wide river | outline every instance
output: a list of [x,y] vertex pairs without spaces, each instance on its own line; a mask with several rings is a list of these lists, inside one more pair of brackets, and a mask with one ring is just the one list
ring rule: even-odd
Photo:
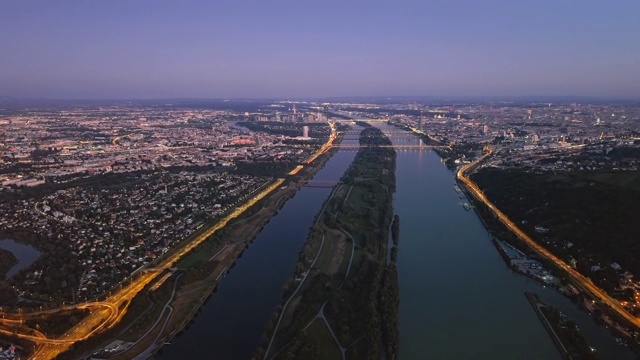
[[[288,200],[278,214],[268,223],[218,286],[218,290],[205,305],[198,316],[185,333],[163,349],[160,359],[250,359],[255,350],[259,346],[267,321],[282,301],[283,287],[286,281],[292,276],[298,256],[315,216],[331,192],[330,186],[338,182],[355,157],[356,151],[338,151],[313,178],[312,183],[328,187],[304,187],[292,198]],[[344,139],[345,142],[358,144],[357,135]]]
[[[635,359],[634,353],[616,343],[614,337],[587,314],[555,291],[510,271],[494,247],[486,230],[474,211],[465,211],[454,188],[454,175],[431,150],[397,150],[397,188],[394,198],[394,207],[401,220],[398,264],[400,291],[399,327],[400,337],[400,359],[562,359],[524,295],[525,291],[535,292],[544,301],[560,309],[578,324],[590,345],[594,346],[603,359]],[[218,290],[206,304],[189,329],[163,350],[163,359],[249,359],[259,343],[266,323],[280,302],[284,283],[292,274],[297,257],[313,219],[331,190],[323,188],[304,188],[291,199],[263,230],[219,285]],[[313,179],[319,183],[340,178],[355,156],[354,150],[340,150]],[[386,124],[379,124],[383,130],[394,133],[391,137],[395,145],[419,143],[413,135],[397,134],[398,130]],[[357,134],[344,140],[357,143]]]

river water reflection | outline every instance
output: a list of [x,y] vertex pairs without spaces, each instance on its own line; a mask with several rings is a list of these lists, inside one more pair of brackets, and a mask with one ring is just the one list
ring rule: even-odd
[[30,245],[22,244],[10,239],[0,239],[0,248],[10,251],[16,257],[18,261],[6,274],[5,278],[9,279],[19,271],[33,263],[40,255],[41,253]]
[[[493,246],[486,230],[473,211],[465,211],[454,188],[454,175],[431,150],[398,150],[396,177],[398,182],[393,204],[401,219],[398,265],[400,290],[399,328],[400,334],[400,359],[562,359],[524,295],[524,291],[536,292],[546,302],[560,309],[578,324],[591,346],[595,346],[603,359],[634,359],[634,355],[627,349],[617,345],[611,334],[568,300],[554,291],[509,270]],[[218,291],[204,307],[189,329],[164,350],[162,359],[249,359],[258,345],[267,321],[281,301],[284,283],[292,274],[297,257],[314,217],[331,190],[324,188],[302,188],[268,224],[218,287]],[[352,150],[340,150],[313,179],[319,183],[330,183],[340,178],[357,153]],[[418,144],[418,139],[411,135],[392,135],[395,144]],[[379,124],[383,130],[396,132],[390,125]],[[346,143],[357,143],[357,136],[353,135]]]
[[[526,277],[513,273],[506,265],[491,242],[488,233],[474,211],[466,211],[462,206],[463,200],[454,189],[454,175],[432,150],[398,150],[396,175],[397,189],[394,198],[394,207],[401,220],[398,265],[400,296],[399,323],[401,360],[420,359],[561,359],[558,351],[524,295],[525,291],[535,292],[546,302],[560,309],[578,324],[590,345],[595,347],[603,359],[635,359],[631,351],[616,344],[613,336],[603,327],[594,322],[587,313],[578,309],[575,305],[552,289],[544,287]],[[392,135],[393,144],[417,144],[418,140],[414,137]],[[388,125],[379,125],[384,131],[397,132],[395,128]]]
[[[303,187],[293,198],[288,201],[277,215],[268,223],[225,278],[219,284],[218,291],[207,303],[188,330],[164,349],[160,359],[249,359],[259,345],[262,334],[271,315],[281,303],[284,284],[293,274],[295,264],[314,217],[330,193],[331,188],[315,187]],[[344,173],[355,157],[357,151],[349,150],[339,150],[314,177],[312,182],[323,186],[335,184]]]

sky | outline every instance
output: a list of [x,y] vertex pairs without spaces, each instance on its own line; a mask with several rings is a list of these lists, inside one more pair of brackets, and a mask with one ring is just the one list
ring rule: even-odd
[[289,98],[375,96],[583,96],[640,98],[640,0],[421,0],[288,0],[75,0],[1,0],[0,5],[0,96],[63,99],[192,98]]

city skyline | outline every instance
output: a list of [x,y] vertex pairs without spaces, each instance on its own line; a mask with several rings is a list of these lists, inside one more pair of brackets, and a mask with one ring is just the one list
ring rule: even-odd
[[621,1],[615,6],[594,1],[544,1],[524,4],[508,2],[436,1],[425,4],[415,1],[392,2],[388,1],[345,3],[334,1],[310,4],[288,1],[269,2],[247,1],[210,3],[199,1],[143,1],[111,1],[107,3],[71,1],[7,1],[0,4],[0,37],[4,55],[0,60],[0,96],[24,98],[79,99],[178,98],[290,98],[380,96],[589,96],[613,98],[640,98],[640,47],[635,38],[640,28],[634,16],[640,9],[638,2]]

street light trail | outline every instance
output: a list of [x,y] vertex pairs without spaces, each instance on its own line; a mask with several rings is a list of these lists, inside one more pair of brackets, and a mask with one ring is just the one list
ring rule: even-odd
[[467,170],[473,169],[482,161],[494,152],[489,148],[489,152],[479,159],[462,167],[457,173],[457,178],[462,181],[471,192],[475,198],[482,202],[503,224],[523,241],[537,254],[541,257],[553,262],[556,266],[567,274],[576,285],[610,307],[620,316],[636,327],[640,329],[640,319],[632,315],[622,306],[618,300],[612,298],[604,291],[591,282],[590,280],[539,244],[524,232],[488,199],[480,189],[466,174]]
[[[119,323],[125,314],[132,299],[146,286],[164,271],[173,267],[183,257],[206,240],[217,231],[223,228],[233,219],[239,216],[282,185],[286,179],[280,178],[275,180],[268,186],[202,233],[170,254],[152,269],[145,269],[127,285],[103,301],[89,302],[72,306],[64,306],[58,310],[85,309],[91,309],[91,313],[80,322],[60,337],[56,339],[46,338],[42,333],[28,334],[15,333],[0,328],[0,333],[13,336],[32,341],[39,345],[31,358],[36,359],[52,359],[65,351],[75,343],[85,340],[98,333],[109,329]],[[309,164],[318,157],[329,150],[337,136],[335,122],[329,122],[331,133],[327,142],[305,162]],[[292,175],[301,170],[302,165],[292,170]],[[54,309],[47,312],[54,312]]]

